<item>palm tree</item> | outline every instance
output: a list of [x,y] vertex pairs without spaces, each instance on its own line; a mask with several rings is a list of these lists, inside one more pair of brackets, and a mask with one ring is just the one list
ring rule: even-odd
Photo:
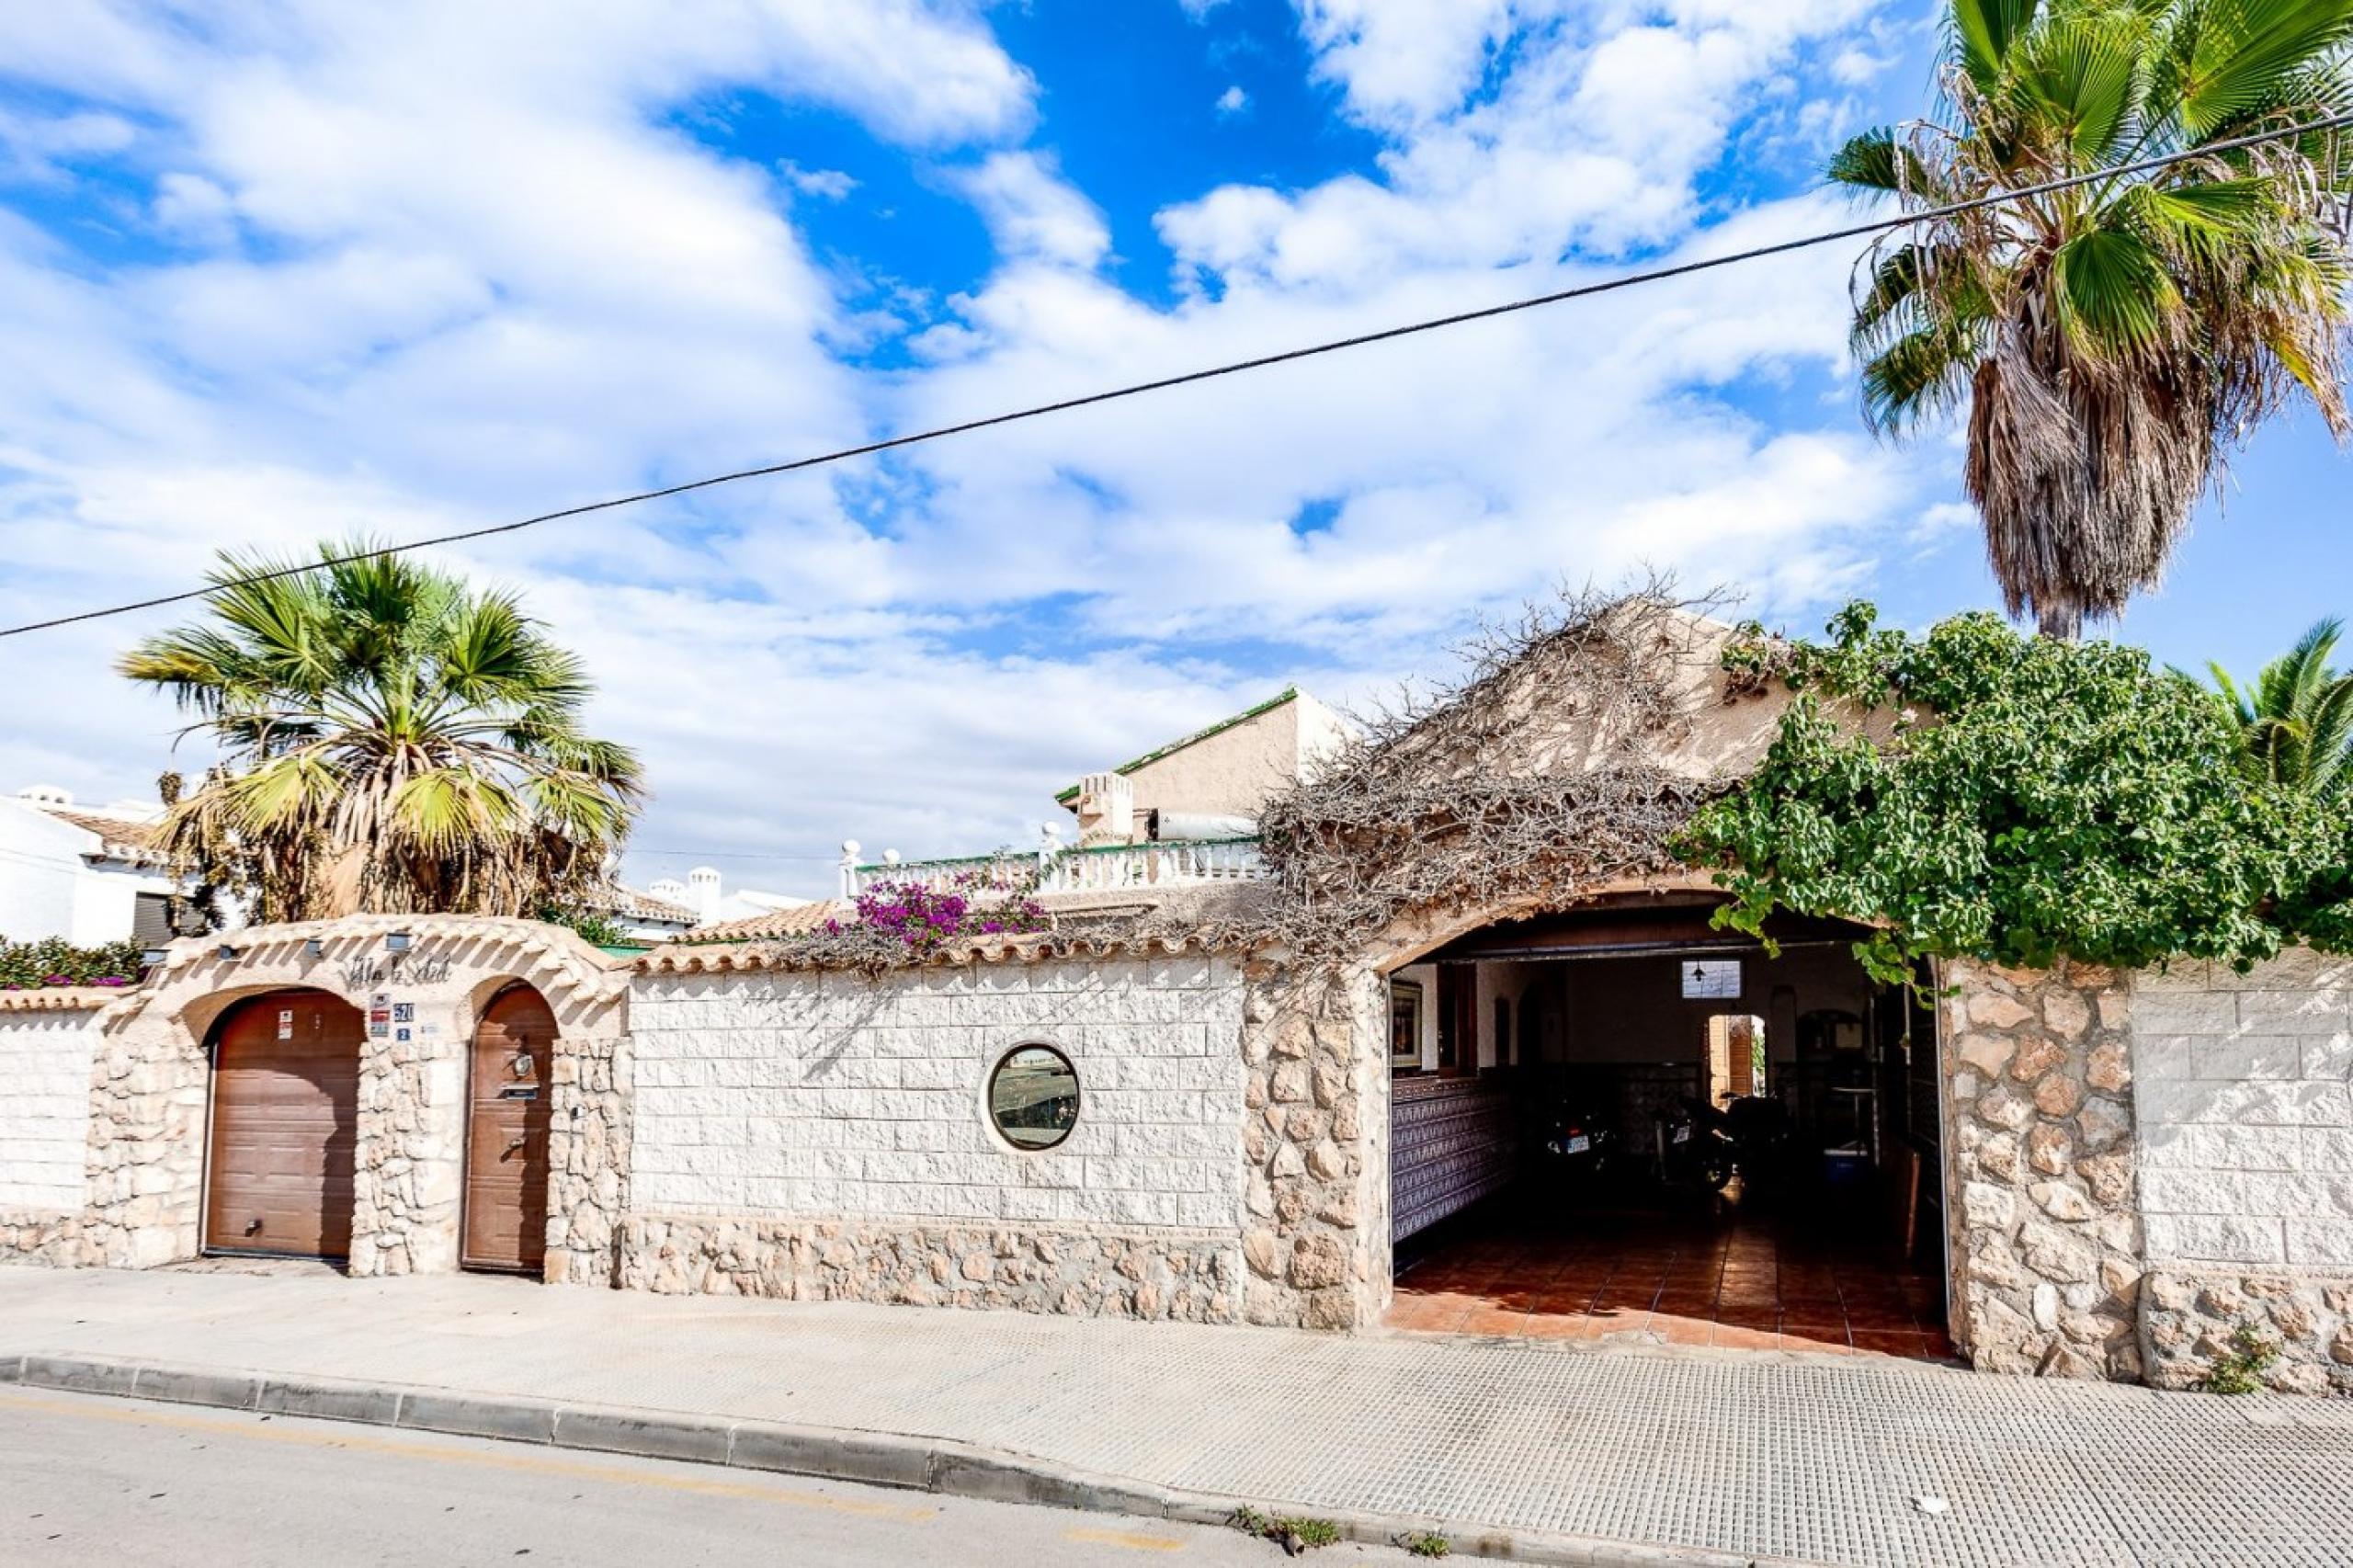
[[2351,429],[2340,381],[2349,260],[2344,222],[2353,181],[2353,133],[2313,132],[2130,174],[2125,166],[2353,111],[2353,0],[1950,0],[1940,120],[1865,131],[1834,156],[1828,176],[1855,192],[1917,212],[2074,175],[2109,176],[2065,190],[1924,221],[1883,238],[1858,268],[1853,336],[1868,422],[1892,437],[1967,405],[1966,489],[1983,517],[1992,564],[2011,615],[2035,614],[2046,633],[2069,637],[2156,582],[2194,505],[2230,448],[2287,399],[2306,395],[2340,439]]
[[118,663],[122,675],[168,689],[219,748],[219,762],[165,817],[165,842],[199,880],[249,894],[256,920],[292,920],[358,911],[529,914],[597,884],[603,861],[627,835],[642,792],[638,761],[627,748],[584,733],[580,712],[592,689],[579,658],[552,643],[509,594],[471,591],[461,579],[358,543],[320,550],[323,564],[299,575],[266,576],[293,565],[224,554],[211,578],[210,619],[145,640]]
[[2208,664],[2215,684],[2214,697],[2242,735],[2243,767],[2250,778],[2331,801],[2353,791],[2353,673],[2332,670],[2329,663],[2343,629],[2340,620],[2329,618],[2313,625],[2290,653],[2266,665],[2252,684],[2237,685],[2218,663]]

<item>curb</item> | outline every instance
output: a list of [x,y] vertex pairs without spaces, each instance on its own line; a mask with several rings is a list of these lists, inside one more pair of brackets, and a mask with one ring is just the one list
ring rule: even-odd
[[1093,1472],[1045,1460],[945,1439],[506,1397],[483,1397],[415,1386],[373,1384],[100,1358],[0,1355],[0,1384],[363,1424],[919,1491],[938,1494],[1222,1527],[1245,1502],[1264,1513],[1326,1517],[1348,1542],[1388,1546],[1410,1532],[1435,1531],[1460,1555],[1586,1568],[1803,1568],[1795,1560],[1489,1528],[1460,1521],[1317,1508],[1263,1498],[1227,1498]]

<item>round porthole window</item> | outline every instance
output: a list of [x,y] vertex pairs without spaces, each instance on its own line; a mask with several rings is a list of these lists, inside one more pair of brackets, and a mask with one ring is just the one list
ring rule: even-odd
[[1079,1107],[1078,1075],[1066,1057],[1050,1046],[1028,1045],[1012,1051],[999,1062],[989,1081],[988,1109],[998,1132],[1016,1148],[1032,1152],[1054,1147],[1067,1138],[1076,1121]]

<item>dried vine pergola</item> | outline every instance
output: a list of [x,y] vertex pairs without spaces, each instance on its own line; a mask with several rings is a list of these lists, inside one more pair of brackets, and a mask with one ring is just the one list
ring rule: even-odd
[[1567,591],[1506,624],[1487,626],[1460,650],[1464,670],[1457,679],[1361,717],[1361,733],[1308,779],[1271,801],[1261,815],[1261,850],[1275,876],[1270,896],[1223,919],[1220,939],[1245,946],[1279,945],[1300,955],[1328,955],[1352,949],[1404,915],[1441,905],[1560,907],[1598,883],[1682,869],[1668,841],[1719,786],[1665,769],[1647,759],[1688,733],[1694,695],[1672,680],[1720,597],[1683,598],[1659,579],[1624,592]]
[[[1601,883],[1686,869],[1668,846],[1675,834],[1722,785],[1666,770],[1650,759],[1688,733],[1700,688],[1676,681],[1721,597],[1677,597],[1667,581],[1654,579],[1622,592],[1566,591],[1506,623],[1485,626],[1458,650],[1462,670],[1451,682],[1399,693],[1387,707],[1357,716],[1359,733],[1321,761],[1313,777],[1273,799],[1261,812],[1261,848],[1270,881],[1203,899],[1168,898],[1142,912],[1058,916],[1048,930],[913,951],[885,934],[851,924],[782,938],[779,960],[792,967],[880,971],[1005,949],[1041,957],[1188,943],[1243,949],[1279,948],[1300,957],[1339,957],[1410,914],[1448,904],[1563,908]],[[1719,677],[1705,689],[1719,700],[1727,688]]]

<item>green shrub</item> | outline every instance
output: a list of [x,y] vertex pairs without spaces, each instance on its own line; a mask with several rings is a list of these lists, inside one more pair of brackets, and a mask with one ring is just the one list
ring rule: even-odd
[[[1989,613],[1955,616],[1921,637],[1876,630],[1873,607],[1858,602],[1832,620],[1827,643],[1774,642],[1752,626],[1726,650],[1725,664],[1739,684],[1781,676],[1798,694],[1757,770],[1696,814],[1677,846],[1697,865],[1712,866],[1733,896],[1718,923],[1758,936],[1775,909],[1870,923],[1881,928],[1857,952],[1878,979],[1898,983],[1922,957],[1972,957],[2019,967],[2046,968],[2058,957],[2134,969],[2184,955],[2250,966],[2296,939],[2340,950],[2353,944],[2353,826],[2294,792],[2247,778],[2239,767],[2241,740],[2205,690],[2126,645],[2025,637]],[[1865,710],[1881,716],[1883,741],[1874,744],[1852,722]]]
[[0,937],[0,991],[70,985],[127,986],[135,983],[142,973],[141,944],[127,940],[90,947],[77,947],[60,938],[52,937],[17,943]]

